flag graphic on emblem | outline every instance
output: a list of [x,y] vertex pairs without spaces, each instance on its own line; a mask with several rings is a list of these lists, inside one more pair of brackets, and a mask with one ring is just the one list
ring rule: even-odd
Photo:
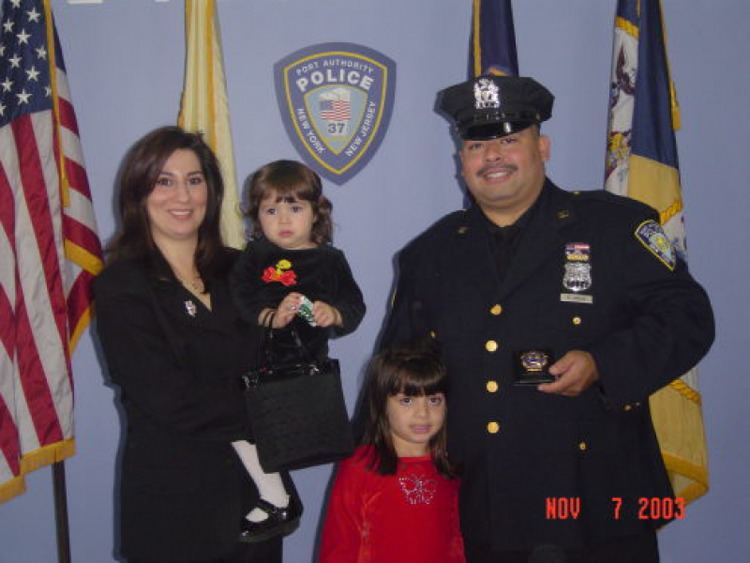
[[320,115],[322,119],[334,121],[342,121],[351,119],[351,106],[350,95],[347,90],[338,88],[331,91],[322,93],[319,99],[319,103]]

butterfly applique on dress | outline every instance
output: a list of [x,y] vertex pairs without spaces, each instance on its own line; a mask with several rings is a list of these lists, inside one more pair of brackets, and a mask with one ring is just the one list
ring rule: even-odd
[[413,505],[420,504],[430,504],[434,498],[437,488],[437,483],[435,479],[416,474],[411,474],[399,477],[399,483],[401,490],[405,497],[408,503]]

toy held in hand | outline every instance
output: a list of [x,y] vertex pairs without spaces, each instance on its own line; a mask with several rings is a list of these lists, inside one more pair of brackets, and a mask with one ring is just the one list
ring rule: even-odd
[[315,321],[313,313],[313,302],[309,299],[306,296],[302,295],[298,306],[296,314],[307,322],[314,327],[318,325]]

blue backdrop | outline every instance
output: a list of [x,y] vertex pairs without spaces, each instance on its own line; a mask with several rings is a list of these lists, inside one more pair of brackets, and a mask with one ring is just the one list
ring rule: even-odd
[[[259,165],[277,158],[299,158],[280,120],[274,89],[273,64],[307,45],[337,41],[358,43],[379,51],[396,61],[398,78],[390,127],[377,153],[359,174],[341,187],[327,181],[324,188],[333,203],[337,245],[345,250],[366,298],[368,313],[358,332],[333,343],[332,353],[342,360],[347,398],[352,408],[365,363],[383,319],[392,280],[392,256],[406,242],[447,211],[460,207],[463,202],[447,123],[432,111],[437,90],[466,78],[471,2],[420,0],[218,0],[238,176],[242,180]],[[716,344],[701,367],[704,412],[710,455],[711,491],[687,509],[687,519],[671,524],[660,535],[663,563],[741,562],[750,550],[750,535],[743,520],[750,496],[747,478],[750,454],[747,437],[748,355],[748,264],[750,192],[747,188],[746,130],[749,124],[746,94],[750,84],[745,23],[750,11],[746,0],[663,0],[672,70],[682,108],[683,128],[677,137],[684,191],[691,269],[712,296],[719,328]],[[62,0],[53,0],[102,238],[107,240],[113,231],[112,181],[126,147],[149,129],[176,121],[183,76],[184,54],[183,1],[106,0],[101,5],[71,5]],[[562,187],[596,190],[602,186],[613,20],[616,0],[537,0],[514,3],[520,71],[543,82],[556,96],[555,112],[545,129],[553,140],[549,175]],[[75,356],[77,455],[66,462],[73,561],[81,563],[113,561],[115,461],[121,430],[112,389],[105,386],[92,340],[88,334],[82,338]],[[56,561],[51,471],[43,468],[27,477],[28,492],[0,507],[0,563],[43,563]],[[310,562],[330,466],[295,473],[306,508],[302,528],[285,542],[285,562]]]

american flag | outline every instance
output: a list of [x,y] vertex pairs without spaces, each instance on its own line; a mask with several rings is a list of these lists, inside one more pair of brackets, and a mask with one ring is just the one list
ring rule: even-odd
[[23,474],[73,455],[73,389],[70,354],[90,318],[90,283],[102,266],[101,244],[97,235],[90,194],[62,56],[48,0],[3,0],[0,15],[0,503],[24,491]]
[[322,119],[340,121],[351,119],[351,103],[347,100],[323,99],[320,102],[320,115]]

